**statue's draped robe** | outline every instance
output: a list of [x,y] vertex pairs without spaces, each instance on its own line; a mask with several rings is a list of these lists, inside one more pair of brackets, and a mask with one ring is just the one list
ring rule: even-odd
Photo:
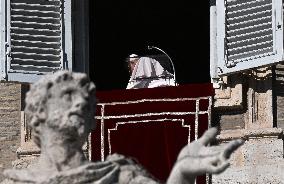
[[5,173],[8,179],[0,184],[17,184],[15,183],[24,184],[32,183],[43,184],[84,184],[125,184],[159,184],[149,173],[138,164],[133,161],[132,159],[126,158],[120,155],[116,154],[109,156],[105,162],[87,162],[81,166],[71,169],[63,171],[48,173],[45,174],[34,168],[23,170],[7,170]]

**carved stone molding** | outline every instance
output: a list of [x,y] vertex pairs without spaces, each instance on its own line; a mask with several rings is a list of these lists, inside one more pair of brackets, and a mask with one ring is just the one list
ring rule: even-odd
[[221,109],[229,109],[227,108],[236,109],[242,109],[243,107],[243,80],[242,76],[238,74],[239,75],[233,75],[228,77],[226,76],[222,78],[223,81],[220,89],[215,89],[215,93],[214,100],[215,98],[214,104],[214,108]]
[[283,134],[283,130],[280,128],[264,128],[262,129],[252,129],[246,130],[242,129],[234,130],[227,130],[221,131],[220,135],[217,136],[217,140],[220,142],[225,142],[236,139],[241,138],[248,140],[250,139],[259,138],[281,138]]

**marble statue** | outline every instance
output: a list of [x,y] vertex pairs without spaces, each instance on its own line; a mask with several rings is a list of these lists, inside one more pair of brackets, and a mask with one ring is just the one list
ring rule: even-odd
[[[91,82],[85,74],[66,71],[60,71],[50,75],[43,76],[39,81],[32,85],[26,97],[26,106],[25,111],[28,120],[28,124],[32,129],[34,142],[41,148],[41,154],[38,162],[26,169],[11,169],[3,172],[7,179],[1,184],[35,184],[81,184],[85,183],[102,184],[153,184],[160,183],[139,164],[132,159],[116,154],[111,155],[103,162],[89,162],[83,154],[82,147],[89,134],[95,127],[94,119],[96,102],[95,91],[95,85]],[[196,176],[208,173],[214,174],[224,172],[229,165],[229,157],[237,148],[243,144],[243,140],[233,140],[224,147],[214,146],[210,147],[206,146],[217,136],[217,129],[213,128],[205,132],[203,136],[196,141],[185,146],[181,151],[167,181],[168,184],[194,184]]]

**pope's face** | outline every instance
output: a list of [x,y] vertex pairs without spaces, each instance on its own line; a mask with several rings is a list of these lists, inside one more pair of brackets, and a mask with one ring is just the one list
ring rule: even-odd
[[132,60],[128,62],[129,70],[129,71],[131,75],[133,71],[137,63],[138,63],[138,59],[134,59],[136,60]]

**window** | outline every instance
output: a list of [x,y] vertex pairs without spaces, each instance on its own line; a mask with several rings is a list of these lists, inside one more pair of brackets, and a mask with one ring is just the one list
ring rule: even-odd
[[283,23],[282,0],[216,0],[216,7],[211,7],[211,76],[222,75],[240,71],[252,68],[271,64],[277,62],[282,61],[283,57]]
[[[88,53],[86,34],[83,33],[88,32],[87,24],[80,25],[88,20],[87,1],[78,1],[70,0],[66,1],[62,0],[1,0],[0,11],[1,24],[0,47],[0,64],[1,80],[25,82],[34,82],[42,75],[63,69],[87,72],[87,67]],[[81,25],[80,29],[76,28]],[[77,61],[76,58],[81,59]]]
[[90,2],[92,20],[90,22],[90,31],[93,35],[93,41],[90,42],[90,46],[93,50],[91,57],[93,72],[90,72],[91,79],[96,83],[97,90],[102,90],[125,89],[130,78],[125,62],[125,58],[134,53],[140,56],[162,54],[157,50],[148,50],[147,45],[156,46],[165,51],[172,59],[175,66],[177,82],[181,85],[193,83],[206,83],[210,82],[209,67],[209,6],[209,1],[197,0],[198,1],[181,0],[177,1],[169,0],[139,0],[141,1],[125,0],[121,1],[115,0],[101,0],[99,1],[95,0]]

